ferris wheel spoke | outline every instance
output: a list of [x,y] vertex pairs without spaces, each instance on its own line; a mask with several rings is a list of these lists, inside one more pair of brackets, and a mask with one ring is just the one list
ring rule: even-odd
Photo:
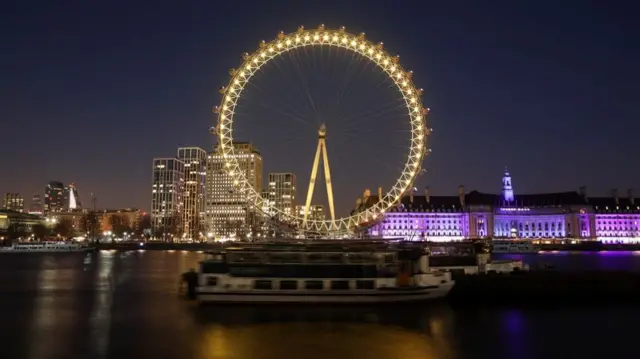
[[[292,105],[285,102],[279,99],[268,99],[269,102],[276,102],[280,105],[288,108],[288,112],[300,118],[305,117],[299,113],[297,108]],[[262,95],[266,96],[270,96],[274,94],[279,93],[279,91],[274,91],[273,89],[269,88],[264,89],[253,82],[248,83],[255,89],[259,91]],[[241,99],[249,103],[252,103],[251,99],[243,95],[239,95]],[[262,106],[267,106],[262,102]]]

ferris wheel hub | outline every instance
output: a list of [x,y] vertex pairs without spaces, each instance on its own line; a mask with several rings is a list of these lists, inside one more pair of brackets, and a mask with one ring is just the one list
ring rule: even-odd
[[318,131],[318,134],[319,138],[324,138],[326,137],[327,127],[325,123],[322,123]]

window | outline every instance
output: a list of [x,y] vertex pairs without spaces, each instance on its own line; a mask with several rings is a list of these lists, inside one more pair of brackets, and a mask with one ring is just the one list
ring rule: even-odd
[[309,281],[305,281],[305,289],[312,290],[322,290],[324,287],[323,281],[317,280],[307,280]]
[[280,281],[280,289],[287,290],[294,290],[298,289],[298,285],[297,281],[293,280],[282,280],[284,281]]
[[331,281],[331,289],[334,290],[346,290],[350,289],[349,286],[349,281],[345,280],[333,280],[335,281]]
[[254,283],[254,289],[263,290],[270,290],[273,288],[272,285],[272,281],[268,280],[256,280]]

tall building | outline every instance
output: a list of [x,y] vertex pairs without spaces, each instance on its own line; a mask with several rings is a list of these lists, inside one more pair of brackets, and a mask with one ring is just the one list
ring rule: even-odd
[[[245,195],[236,190],[224,167],[225,162],[217,144],[213,152],[207,157],[206,174],[206,227],[207,235],[218,238],[222,238],[245,235],[249,233],[260,224],[261,215],[259,210],[252,207]],[[262,178],[263,162],[260,153],[249,143],[238,142],[234,144],[236,158],[247,179],[258,193],[262,193]]]
[[36,193],[35,192],[32,197],[31,203],[29,209],[29,213],[32,214],[43,214],[43,210],[42,201],[40,194]]
[[44,211],[44,215],[52,212],[61,212],[64,210],[65,196],[65,187],[62,182],[56,181],[49,182],[45,188]]
[[63,209],[66,211],[73,211],[78,210],[82,208],[80,198],[76,187],[74,184],[70,184],[64,187],[64,202]]
[[161,237],[166,240],[177,236],[181,236],[184,187],[184,162],[176,158],[154,158],[153,163],[152,194],[151,215],[151,224],[153,233],[155,237]]
[[3,209],[18,212],[24,212],[24,198],[20,194],[16,193],[5,193],[3,200]]
[[204,205],[205,183],[207,152],[203,149],[196,147],[180,147],[178,150],[178,159],[184,163],[184,176],[185,182],[184,195],[183,199],[184,203],[182,218],[183,233],[186,233],[188,237],[193,239],[198,238],[199,232],[204,231]]
[[296,176],[292,173],[268,173],[268,191],[269,201],[272,202],[272,206],[286,214],[291,215],[295,215],[296,181]]

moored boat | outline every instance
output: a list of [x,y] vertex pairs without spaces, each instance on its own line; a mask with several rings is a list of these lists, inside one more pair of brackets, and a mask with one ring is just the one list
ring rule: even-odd
[[89,250],[89,248],[78,243],[62,242],[33,242],[29,243],[17,243],[7,247],[0,247],[0,253],[53,253],[62,252],[66,253],[71,252],[84,252]]
[[421,301],[445,297],[454,285],[450,272],[434,272],[429,269],[428,251],[424,246],[392,245],[381,242],[362,242],[354,243],[319,241],[319,243],[286,242],[239,246],[208,253],[208,257],[200,264],[196,294],[198,301],[204,303],[391,303]]

